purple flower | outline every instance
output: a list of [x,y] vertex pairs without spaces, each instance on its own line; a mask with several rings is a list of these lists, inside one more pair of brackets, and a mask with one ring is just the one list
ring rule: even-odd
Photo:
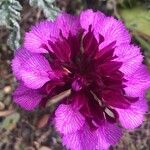
[[112,17],[107,17],[99,11],[95,12],[91,10],[87,10],[80,13],[80,16],[74,16],[64,13],[61,14],[54,22],[48,21],[44,21],[32,27],[31,31],[26,33],[23,47],[17,50],[15,57],[12,62],[13,72],[20,83],[13,95],[14,101],[22,107],[28,110],[32,110],[40,104],[47,103],[48,100],[62,92],[69,90],[71,91],[70,95],[62,99],[59,103],[55,111],[54,121],[56,129],[61,133],[63,143],[68,149],[75,150],[104,150],[108,149],[110,145],[116,144],[122,135],[122,130],[118,123],[120,123],[124,128],[133,129],[137,127],[143,122],[144,114],[147,110],[147,105],[144,98],[146,89],[149,87],[150,81],[150,77],[146,67],[142,64],[143,58],[139,48],[131,44],[131,37],[121,21],[116,20]]

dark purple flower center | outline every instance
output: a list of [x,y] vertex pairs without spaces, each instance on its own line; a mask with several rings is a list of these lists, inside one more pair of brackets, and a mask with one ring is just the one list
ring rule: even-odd
[[[42,46],[48,50],[49,54],[46,54],[47,59],[49,60],[50,64],[55,72],[59,76],[59,80],[51,81],[45,85],[47,94],[51,96],[68,89],[72,89],[72,92],[69,98],[64,103],[71,103],[74,107],[78,109],[86,119],[89,124],[92,128],[95,128],[101,124],[104,120],[108,120],[110,122],[116,122],[118,115],[114,108],[118,108],[125,109],[129,107],[134,102],[138,100],[138,98],[128,97],[125,92],[124,89],[126,80],[124,78],[124,74],[119,70],[123,63],[115,60],[118,57],[114,55],[115,47],[115,41],[109,44],[105,47],[99,50],[99,45],[105,40],[103,36],[99,35],[98,41],[95,37],[90,27],[88,32],[86,33],[82,31],[78,33],[78,35],[73,36],[70,34],[66,40],[60,33],[60,39],[57,39],[54,43],[50,41],[48,46],[44,45]],[[48,47],[51,47],[53,51],[50,51]]]

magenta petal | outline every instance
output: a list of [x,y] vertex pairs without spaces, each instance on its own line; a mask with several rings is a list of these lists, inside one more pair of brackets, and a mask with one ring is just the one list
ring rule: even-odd
[[139,48],[137,46],[125,44],[123,44],[121,45],[116,48],[115,49],[114,54],[118,56],[119,57],[115,59],[118,60],[116,61],[123,62],[122,67],[121,65],[120,71],[124,73],[126,75],[128,75],[134,73],[142,62],[143,61],[143,57],[141,53]]
[[21,77],[23,81],[26,86],[33,89],[37,89],[43,86],[46,82],[51,80],[51,79],[55,78],[55,76],[48,62],[45,58],[45,57],[39,54],[36,54],[34,55],[23,65],[21,70],[20,73]]
[[85,121],[84,117],[81,115],[79,111],[74,109],[72,106],[73,105],[67,105],[61,104],[63,105],[60,105],[57,109],[55,113],[55,125],[57,130],[61,133],[66,134],[70,133],[75,132],[80,129],[83,125]]
[[101,11],[93,12],[93,10],[91,9],[83,11],[82,10],[80,17],[80,23],[83,29],[87,30],[87,31],[89,30],[89,26],[92,25],[92,29],[95,31],[96,30],[98,32],[100,28],[101,25],[100,25],[106,18],[103,13],[99,12]]
[[106,17],[106,18],[101,25],[99,31],[102,36],[104,36],[105,40],[100,46],[102,48],[106,46],[112,42],[113,41],[117,42],[116,43],[116,46],[120,46],[118,45],[125,43],[130,43],[131,39],[130,35],[129,35],[128,31],[124,25],[121,21],[114,19],[116,18],[110,17]]
[[80,26],[79,18],[78,16],[74,16],[66,13],[63,13],[59,15],[56,20],[56,24],[58,29],[61,30],[62,33],[64,37],[68,38],[68,37],[71,32],[71,35],[76,35],[79,31],[81,29]]
[[131,39],[131,38],[127,30],[121,21],[117,20],[112,17],[105,17],[104,14],[98,11],[94,12],[91,10],[85,10],[87,11],[83,11],[80,16],[80,22],[83,29],[88,30],[89,26],[92,25],[92,29],[94,29],[94,32],[98,39],[98,35],[101,34],[104,38],[105,39],[103,43],[100,46],[100,48],[102,48],[106,46],[114,41],[116,41],[116,46],[117,46],[123,43],[130,43]]
[[146,92],[146,91],[150,86],[150,77],[148,69],[147,70],[146,66],[142,65],[139,67],[138,67],[136,71],[132,74],[127,76],[126,78],[128,82],[125,83],[125,84],[127,87],[126,86],[125,90],[127,94],[128,95],[133,97],[142,96],[140,95]]
[[122,129],[117,126],[117,124],[111,124],[106,122],[101,126],[100,125],[99,129],[97,129],[96,133],[98,138],[98,142],[97,147],[96,145],[97,150],[106,150],[108,149],[110,145],[114,145],[115,144],[119,141],[122,136]]
[[28,60],[32,55],[32,53],[31,53],[24,48],[21,48],[17,50],[15,57],[12,61],[12,68],[13,72],[18,79],[21,79],[20,70],[21,72],[22,66],[27,62],[25,61],[29,61]]
[[95,150],[96,144],[97,144],[97,140],[98,140],[95,134],[95,132],[91,131],[89,127],[86,125],[85,125],[82,127],[83,128],[73,133],[64,135],[63,138],[63,143],[68,149],[73,150]]
[[45,53],[49,52],[41,45],[46,45],[48,44],[48,40],[55,40],[59,35],[59,31],[56,27],[55,23],[50,21],[43,21],[38,24],[32,27],[30,32],[27,32],[25,35],[25,39],[24,44],[25,48],[26,48],[32,52],[35,53]]
[[[13,94],[14,101],[22,107],[28,110],[33,110],[36,106],[41,105],[45,106],[48,99],[54,96],[62,97],[70,95],[66,99],[62,98],[55,111],[54,121],[57,131],[61,134],[63,143],[69,150],[104,150],[109,149],[109,146],[117,143],[122,135],[122,130],[117,125],[121,125],[126,128],[132,129],[140,125],[144,119],[144,115],[147,110],[147,104],[144,98],[146,90],[150,85],[150,78],[149,73],[145,66],[142,64],[143,58],[138,47],[130,44],[131,38],[127,30],[122,22],[112,17],[108,17],[99,11],[85,10],[79,16],[75,16],[64,13],[61,13],[54,22],[50,21],[43,21],[32,28],[25,36],[24,48],[18,50],[15,57],[12,62],[13,72],[21,83]],[[64,93],[60,92],[67,91]]]
[[131,105],[130,108],[126,109],[116,109],[117,113],[118,111],[119,117],[120,123],[121,123],[123,127],[129,129],[133,129],[137,127],[142,124],[142,123],[144,119],[144,115],[148,108],[147,106],[148,106],[146,101],[144,97],[145,96],[141,97],[140,96],[139,100]]
[[30,89],[22,84],[20,84],[17,88],[13,94],[13,98],[14,102],[21,106],[23,108],[27,110],[32,110],[36,107],[37,107],[40,102],[42,98],[42,95],[38,93],[40,92],[37,90]]

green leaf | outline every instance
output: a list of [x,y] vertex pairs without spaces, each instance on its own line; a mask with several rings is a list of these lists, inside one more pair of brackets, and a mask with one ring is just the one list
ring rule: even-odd
[[119,4],[124,8],[131,8],[135,6],[137,2],[137,0],[116,0],[118,1],[118,5]]
[[8,42],[7,42],[11,49],[17,49],[20,45],[20,38],[21,40],[20,33],[20,28],[19,21],[21,20],[20,11],[22,10],[22,6],[20,4],[17,0],[1,0],[0,3],[0,26],[6,26],[10,33],[8,40]]
[[45,17],[50,20],[54,20],[56,16],[57,16],[60,11],[59,8],[56,7],[52,4],[56,1],[54,0],[37,0],[39,1],[35,0],[29,0],[29,4],[34,7],[37,7],[43,10]]
[[149,88],[146,94],[146,98],[150,101],[150,90]]
[[146,49],[150,52],[150,41],[148,41],[141,37],[137,34],[135,32],[134,37],[135,37],[138,42],[139,40],[139,44],[140,43],[142,47]]
[[127,27],[131,30],[140,34],[150,37],[150,11],[141,6],[137,6],[137,7],[131,9],[127,8],[129,9],[121,9],[120,8],[119,13],[123,19]]

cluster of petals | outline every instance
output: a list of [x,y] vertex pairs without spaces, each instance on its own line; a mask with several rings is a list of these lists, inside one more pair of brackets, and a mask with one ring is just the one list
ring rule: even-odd
[[32,110],[39,106],[44,105],[54,96],[67,90],[72,90],[69,96],[64,98],[58,103],[54,113],[53,119],[56,129],[60,134],[62,138],[62,142],[69,150],[107,150],[109,146],[117,143],[122,135],[122,128],[133,129],[139,126],[143,121],[145,112],[147,111],[147,106],[145,98],[146,89],[148,89],[150,84],[150,77],[147,68],[142,64],[143,58],[139,48],[131,43],[131,37],[122,22],[112,17],[108,17],[99,11],[88,10],[82,11],[79,16],[70,15],[66,13],[62,13],[57,17],[55,21],[43,21],[32,27],[30,31],[25,34],[24,42],[22,47],[18,49],[12,62],[12,66],[13,72],[19,82],[18,86],[13,95],[14,101],[26,110]]

